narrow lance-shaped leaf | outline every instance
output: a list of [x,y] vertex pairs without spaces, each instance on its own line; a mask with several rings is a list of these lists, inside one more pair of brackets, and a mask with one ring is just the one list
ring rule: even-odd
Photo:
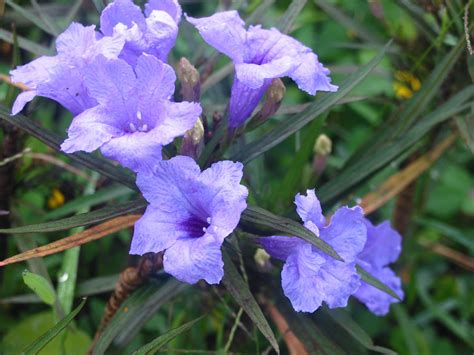
[[33,290],[38,297],[44,302],[49,305],[53,305],[56,298],[56,294],[50,282],[40,275],[31,272],[27,270],[25,270],[22,275],[24,283],[32,290]]
[[304,7],[307,1],[308,0],[293,0],[286,11],[280,19],[278,28],[282,31],[281,32],[286,34],[290,32],[295,22],[297,17]]
[[133,352],[133,355],[143,355],[154,354],[158,351],[165,345],[178,336],[192,328],[195,324],[204,318],[204,315],[198,318],[189,322],[162,335],[155,339],[151,342],[147,344]]
[[400,297],[392,290],[384,284],[379,280],[371,275],[359,265],[357,265],[356,268],[363,281],[367,283],[388,294],[398,300],[401,301]]
[[399,154],[403,152],[421,139],[431,128],[440,123],[467,109],[471,105],[467,103],[474,95],[474,85],[471,85],[454,96],[441,106],[429,114],[416,125],[400,138],[385,142],[383,149],[379,149],[369,154],[364,155],[356,162],[345,169],[334,178],[320,188],[318,195],[321,201],[326,203],[335,199],[341,196],[375,172],[388,164]]
[[242,229],[251,232],[256,232],[264,234],[264,236],[279,235],[285,235],[298,237],[310,243],[320,250],[332,257],[338,260],[343,260],[332,247],[321,239],[316,237],[312,232],[300,224],[292,220],[272,214],[272,213],[256,206],[248,206],[246,210],[242,213],[240,225]]
[[114,205],[116,206],[108,206],[101,209],[86,213],[77,215],[59,220],[32,225],[6,229],[0,229],[0,233],[9,234],[42,233],[65,230],[80,226],[86,226],[110,219],[130,213],[136,212],[142,209],[146,206],[146,202],[142,200],[136,200]]
[[34,342],[25,349],[22,353],[26,355],[31,355],[36,354],[40,351],[63,330],[68,326],[71,321],[75,318],[85,305],[86,299],[84,298],[79,305],[75,309],[59,322],[52,328],[45,333]]
[[33,258],[43,257],[49,255],[57,253],[82,245],[91,241],[99,239],[126,228],[133,226],[136,221],[142,216],[139,215],[133,215],[129,216],[124,216],[116,218],[99,225],[93,227],[89,229],[40,247],[34,248],[6,259],[0,262],[0,266],[4,266],[10,264],[15,263]]
[[[67,155],[70,159],[83,166],[98,172],[102,175],[120,183],[132,189],[137,189],[134,179],[131,175],[127,174],[124,170],[114,166],[107,160],[95,157],[93,155],[81,152]],[[3,105],[0,105],[0,118],[5,120],[9,123],[23,130],[39,140],[56,151],[60,151],[60,147],[62,140],[58,135],[42,127],[37,123],[31,119],[21,114],[11,116],[8,108]]]
[[239,161],[247,163],[274,147],[295,133],[313,120],[336,104],[342,99],[375,68],[384,56],[391,43],[390,41],[372,60],[357,72],[348,77],[340,87],[338,92],[327,94],[317,94],[321,97],[307,107],[304,111],[283,121],[262,138],[257,141],[251,142],[240,149],[238,153],[231,157],[231,160]]
[[244,310],[262,333],[267,339],[275,350],[279,353],[279,347],[274,334],[257,302],[248,288],[248,286],[238,272],[227,252],[223,248],[224,270],[224,277],[222,281],[226,288],[235,300]]

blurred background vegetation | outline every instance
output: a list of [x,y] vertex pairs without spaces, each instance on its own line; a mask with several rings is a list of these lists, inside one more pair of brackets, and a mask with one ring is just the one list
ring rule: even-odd
[[[353,0],[308,0],[296,19],[290,33],[315,51],[323,63],[331,69],[333,81],[338,84],[373,58],[391,38],[393,43],[378,67],[337,106],[246,166],[252,202],[279,214],[294,217],[292,201],[296,192],[320,186],[325,209],[329,212],[338,205],[372,201],[363,197],[373,191],[378,202],[385,193],[379,186],[395,187],[396,195],[369,215],[376,223],[388,218],[403,235],[403,254],[396,267],[402,277],[406,296],[404,302],[393,307],[387,317],[375,317],[362,305],[352,300],[347,310],[364,333],[358,339],[372,338],[374,343],[402,354],[471,354],[474,349],[474,158],[474,114],[455,115],[430,126],[426,134],[379,166],[368,168],[366,176],[342,175],[347,179],[355,179],[348,187],[333,193],[328,184],[360,161],[369,160],[409,136],[409,128],[442,105],[453,95],[473,84],[474,60],[467,47],[465,35],[465,0]],[[70,311],[82,296],[89,296],[84,308],[71,326],[44,349],[43,353],[85,353],[101,320],[104,308],[120,272],[137,261],[128,256],[131,228],[80,247],[80,253],[64,252],[0,268],[0,353],[16,354],[56,323],[55,301]],[[28,225],[53,220],[130,199],[134,191],[77,165],[29,135],[0,120],[0,228]],[[268,344],[225,291],[219,287],[170,285],[166,275],[158,274],[141,296],[168,291],[161,302],[155,300],[153,313],[122,331],[113,343],[113,353],[128,353],[170,329],[207,313],[191,330],[166,345],[167,353],[215,353],[254,353],[271,352]],[[9,108],[19,90],[8,84],[6,76],[11,68],[54,50],[54,38],[74,20],[86,24],[98,24],[98,13],[93,3],[86,0],[16,1],[7,0],[0,21],[0,101]],[[194,29],[183,20],[180,27],[180,36],[169,61],[173,66],[182,55],[189,58],[207,79],[203,89],[202,103],[209,119],[225,107],[232,77],[227,76],[220,80],[219,73],[225,73],[228,60],[204,45]],[[189,0],[180,2],[186,12],[194,16],[210,15],[217,9],[238,8],[242,16],[267,27],[278,26],[291,1],[233,0],[212,1]],[[78,229],[70,231],[21,235],[0,235],[0,260],[75,233]],[[63,137],[71,119],[70,114],[50,100],[40,98],[28,107],[28,115]],[[298,90],[295,84],[285,80],[287,92],[279,113],[263,126],[248,135],[249,142],[264,134],[282,120],[289,120],[314,98]],[[350,347],[335,335],[339,331],[324,309],[312,316],[306,332],[317,340],[328,338],[342,347],[329,353],[363,353],[368,351],[364,346]],[[58,291],[52,308],[37,297],[25,283],[25,269],[49,279]],[[279,288],[278,269],[271,270],[273,284],[268,281],[268,274],[257,273],[252,250],[246,257],[246,266],[252,273],[250,284],[254,293],[262,297],[270,290]],[[284,353],[296,348],[295,342],[278,331],[278,319],[267,306],[266,310]],[[431,159],[423,169],[415,164],[441,146],[440,159]],[[413,164],[416,179],[395,174]],[[327,135],[326,149],[321,150],[321,134]],[[386,135],[396,131],[396,141],[388,140]],[[439,67],[446,58],[452,58],[443,68]],[[165,281],[169,290],[157,285]],[[319,136],[319,150],[314,147]],[[471,24],[474,11],[471,5]]]

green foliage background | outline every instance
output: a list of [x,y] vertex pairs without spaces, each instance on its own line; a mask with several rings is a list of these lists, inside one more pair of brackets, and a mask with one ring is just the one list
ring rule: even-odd
[[[412,187],[412,198],[402,193],[408,204],[401,211],[393,200],[371,215],[373,221],[392,219],[396,225],[404,225],[403,254],[396,267],[403,280],[406,298],[403,303],[395,305],[387,317],[375,317],[353,299],[347,309],[357,326],[348,328],[364,330],[367,334],[355,336],[357,347],[334,333],[345,334],[337,314],[322,310],[304,320],[287,314],[290,326],[297,336],[302,336],[301,328],[321,342],[316,348],[323,353],[333,345],[323,344],[325,338],[341,347],[332,353],[366,353],[370,347],[363,340],[368,335],[374,343],[402,354],[471,354],[474,348],[474,222],[474,160],[472,154],[474,130],[474,113],[470,96],[471,107],[430,126],[427,132],[379,166],[375,166],[380,156],[410,135],[429,113],[440,113],[448,100],[463,89],[472,88],[473,60],[465,46],[463,22],[464,4],[462,0],[426,0],[414,2],[403,0],[308,1],[296,19],[291,34],[313,49],[332,72],[333,82],[339,84],[373,58],[391,38],[395,40],[381,62],[348,96],[350,102],[336,105],[283,142],[246,165],[247,183],[251,192],[250,202],[280,215],[295,218],[292,200],[296,192],[315,187],[321,194],[327,213],[342,204],[354,204],[413,159],[424,154],[452,132],[459,132],[461,137]],[[83,354],[91,342],[119,273],[133,260],[127,255],[132,231],[128,229],[81,247],[77,274],[64,276],[73,253],[62,253],[0,268],[0,353],[16,354],[59,321],[57,302],[70,311],[82,295],[90,297],[73,323],[42,350],[43,354]],[[225,349],[238,353],[260,353],[270,350],[268,343],[244,314],[241,319],[243,326],[232,330],[239,307],[223,288],[200,285],[193,287],[171,284],[172,279],[159,273],[141,294],[144,300],[167,287],[160,295],[167,300],[128,338],[126,326],[112,344],[109,353],[129,353],[169,330],[206,314],[205,318],[166,345],[166,352],[223,353]],[[9,220],[13,226],[31,225],[130,200],[135,192],[80,166],[80,171],[98,182],[93,190],[87,180],[60,167],[26,154],[15,161]],[[0,73],[7,74],[12,65],[29,62],[41,51],[50,51],[54,42],[53,32],[64,29],[72,18],[84,24],[98,24],[98,14],[92,2],[58,0],[40,4],[41,12],[26,0],[11,6],[7,3],[0,30]],[[279,25],[291,1],[201,1],[181,1],[186,12],[195,16],[208,15],[227,6],[238,8],[245,18],[268,4],[253,22],[269,27]],[[213,73],[227,66],[228,60],[203,44],[196,31],[183,20],[177,45],[169,62],[174,65],[182,55],[197,63],[209,58],[217,58]],[[64,137],[71,115],[50,100],[38,99],[28,108],[28,115],[43,126]],[[72,234],[78,230],[20,235],[0,235],[1,259]],[[250,252],[243,251],[251,289],[257,298],[279,288],[279,271],[274,269],[271,276],[257,272],[253,258],[253,244],[249,243]],[[204,91],[202,102],[208,116],[224,109],[232,80],[229,76]],[[57,290],[52,307],[41,301],[22,280],[25,267],[43,277],[43,283],[52,283]],[[314,141],[322,132],[331,138],[333,147],[323,174],[316,179],[312,166]],[[237,142],[226,154],[231,157],[285,121],[294,120],[293,113],[274,117],[264,125]],[[398,97],[393,85],[398,71],[408,72],[421,81],[421,90],[408,100]],[[25,148],[69,162],[68,158],[52,150],[30,135],[15,132],[20,153]],[[301,112],[300,105],[315,100],[297,89],[295,84],[285,80],[287,90],[282,111]],[[440,63],[454,51],[457,45],[460,49],[453,65],[432,80]],[[8,107],[17,92],[4,82],[0,83],[0,101]],[[345,173],[353,166],[368,161],[367,175],[361,178]],[[60,283],[76,276],[75,296],[61,289]],[[433,245],[446,247],[462,259],[436,254]],[[65,205],[52,205],[56,188],[64,195]],[[288,351],[282,336],[270,320],[283,353]],[[17,33],[20,47],[8,44],[12,30]],[[0,130],[0,142],[4,145],[8,130],[4,124]],[[393,220],[402,213],[409,223]],[[136,295],[129,307],[136,303],[140,309],[140,299]],[[232,333],[233,341],[226,347]],[[31,15],[24,17],[22,9]]]

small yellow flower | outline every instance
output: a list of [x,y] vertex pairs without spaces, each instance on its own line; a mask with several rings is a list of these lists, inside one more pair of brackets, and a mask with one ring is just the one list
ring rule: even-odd
[[65,197],[63,193],[57,188],[54,188],[47,202],[47,206],[51,209],[55,209],[60,207],[61,206],[65,203]]
[[395,80],[393,84],[393,88],[395,93],[395,96],[399,99],[405,100],[411,98],[415,92],[417,92],[421,87],[421,83],[419,79],[412,74],[406,71],[397,71],[394,76]]

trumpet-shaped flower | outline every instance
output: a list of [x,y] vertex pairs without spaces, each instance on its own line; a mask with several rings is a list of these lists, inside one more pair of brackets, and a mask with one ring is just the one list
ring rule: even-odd
[[193,127],[202,111],[199,103],[183,102],[177,103],[170,100],[175,88],[174,84],[176,77],[172,67],[153,56],[144,54],[138,60],[135,68],[120,59],[107,59],[101,56],[84,69],[85,85],[90,93],[97,101],[98,105],[83,112],[74,118],[68,130],[68,138],[60,148],[67,153],[82,151],[90,152],[99,148],[106,157],[119,161],[123,165],[135,171],[149,171],[157,160],[161,160],[162,146],[167,144]]
[[211,284],[219,283],[223,275],[223,264],[221,252],[221,246],[225,238],[236,228],[242,212],[246,207],[247,190],[241,183],[243,164],[229,161],[218,162],[202,172],[193,159],[185,156],[178,156],[169,160],[159,162],[150,174],[138,173],[137,184],[144,196],[150,204],[142,218],[136,223],[130,253],[141,255],[151,252],[159,252],[164,250],[164,270],[182,281],[193,284],[202,279]]
[[130,64],[135,65],[138,58],[141,54],[145,53],[153,55],[166,62],[168,55],[175,43],[178,31],[178,26],[181,16],[182,10],[177,0],[150,0],[145,6],[145,15],[142,10],[130,0],[116,0],[105,8],[101,15],[100,21],[102,33],[107,36],[120,36],[125,39],[125,45],[120,57],[125,60]]
[[56,42],[57,56],[43,56],[25,65],[19,67],[11,71],[12,82],[24,84],[31,89],[22,93],[17,97],[12,109],[12,114],[16,114],[22,110],[26,104],[36,96],[42,96],[55,100],[76,115],[87,109],[97,105],[97,101],[89,93],[84,85],[83,70],[99,55],[109,58],[117,58],[124,47],[124,39],[119,36],[97,38],[98,34],[95,30],[95,26],[85,27],[77,23],[72,23],[65,32],[58,37]]
[[[390,288],[402,299],[404,295],[401,285],[401,279],[387,266],[397,260],[401,251],[401,237],[398,232],[393,229],[389,222],[385,222],[375,227],[369,220],[365,219],[365,223],[367,230],[367,242],[362,251],[357,258],[357,263],[368,272]],[[398,300],[384,292],[362,281],[360,287],[355,294],[355,297],[365,304],[371,312],[377,315],[383,315],[387,314],[391,303],[398,302]]]
[[222,53],[230,57],[234,63],[236,72],[229,105],[229,127],[234,128],[241,126],[252,113],[265,93],[274,78],[289,76],[295,81],[300,89],[314,96],[317,91],[337,91],[337,86],[331,84],[329,76],[330,71],[320,63],[316,54],[312,50],[293,38],[283,34],[274,28],[269,30],[263,29],[259,26],[252,26],[246,31],[244,22],[236,11],[228,11],[215,14],[209,17],[199,19],[187,17],[188,21],[196,27],[205,41]]
[[282,286],[285,294],[290,300],[296,311],[313,312],[320,307],[323,301],[331,308],[346,307],[349,298],[360,286],[360,277],[356,271],[355,264],[357,256],[362,250],[366,241],[366,228],[363,221],[363,210],[359,207],[350,208],[346,207],[339,208],[332,217],[329,225],[327,225],[321,209],[320,203],[315,194],[314,190],[308,190],[306,196],[298,194],[295,199],[298,213],[304,223],[305,227],[309,229],[318,237],[333,247],[336,252],[343,258],[344,262],[336,260],[322,252],[309,243],[298,238],[286,236],[276,236],[260,239],[260,243],[270,255],[285,262],[282,272]]

